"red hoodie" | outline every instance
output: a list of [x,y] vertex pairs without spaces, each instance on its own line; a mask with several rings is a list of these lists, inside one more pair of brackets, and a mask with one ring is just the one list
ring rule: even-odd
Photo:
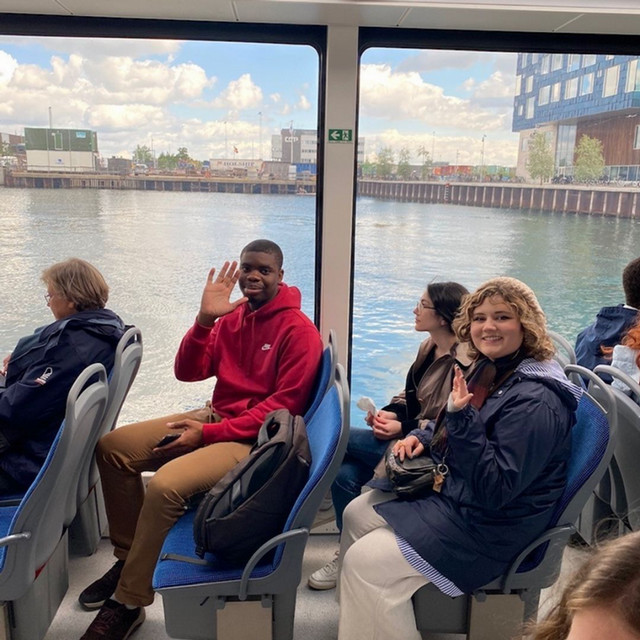
[[203,444],[225,441],[254,441],[266,415],[275,409],[286,408],[294,415],[303,414],[308,405],[313,384],[319,367],[322,350],[322,340],[316,327],[300,309],[301,296],[297,288],[280,283],[277,295],[257,310],[252,312],[247,302],[232,312],[218,319],[211,329],[195,323],[184,336],[175,359],[175,378],[184,381],[198,381],[217,376],[212,398],[212,409],[223,418],[221,422],[205,424],[203,428]]

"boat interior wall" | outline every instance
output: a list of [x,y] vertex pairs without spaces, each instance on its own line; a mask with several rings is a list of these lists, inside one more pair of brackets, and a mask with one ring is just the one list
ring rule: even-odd
[[604,3],[599,0],[530,0],[516,4],[509,0],[450,0],[446,3],[441,1],[312,0],[242,0],[215,2],[208,0],[192,0],[188,4],[153,0],[140,0],[134,3],[107,3],[96,0],[4,0],[0,12],[8,13],[65,16],[109,17],[256,23],[268,24],[337,25],[442,29],[525,31],[531,32],[600,33],[636,34],[640,29],[640,8],[635,0],[614,0]]

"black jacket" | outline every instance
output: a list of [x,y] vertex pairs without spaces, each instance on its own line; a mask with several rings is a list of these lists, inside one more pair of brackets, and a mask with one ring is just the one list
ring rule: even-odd
[[106,309],[76,313],[37,330],[31,335],[21,339],[12,353],[6,375],[6,387],[0,390],[0,468],[26,489],[36,476],[46,456],[64,417],[67,395],[76,378],[89,364],[100,362],[110,371],[113,366],[116,346],[125,329],[123,322],[116,314]]
[[[614,307],[603,307],[597,315],[595,322],[581,331],[577,338],[575,348],[577,364],[592,370],[599,364],[610,364],[610,360],[604,357],[601,350],[602,346],[612,347],[620,343],[628,328],[634,324],[638,315],[638,310],[619,305]],[[607,382],[611,382],[610,376],[602,375],[603,379]]]

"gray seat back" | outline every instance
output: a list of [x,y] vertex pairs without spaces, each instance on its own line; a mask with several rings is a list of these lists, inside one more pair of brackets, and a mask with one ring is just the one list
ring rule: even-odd
[[[556,332],[549,330],[547,332],[557,350],[553,357],[562,367],[563,369],[568,365],[575,365],[577,362],[576,355],[573,347],[563,336]],[[574,372],[568,372],[568,376],[570,380],[579,386],[582,386],[581,381],[578,374]]]
[[78,501],[79,505],[86,497],[91,488],[98,482],[99,475],[93,451],[98,440],[115,427],[121,409],[140,367],[143,354],[142,334],[139,328],[131,327],[123,334],[116,348],[113,370],[109,382],[109,397],[106,411],[98,430],[98,435],[91,450],[91,454],[87,458],[87,463],[82,471],[79,486]]
[[[616,467],[610,470],[610,482],[612,486],[613,496],[617,499],[617,503],[613,504],[615,514],[619,517],[626,520],[631,529],[635,531],[640,530],[640,469],[638,462],[640,455],[640,391],[640,385],[623,372],[613,367],[606,365],[600,365],[594,369],[596,374],[605,373],[623,383],[628,387],[630,395],[626,394],[616,387],[610,387],[615,398],[617,417],[617,436],[613,462]],[[615,483],[621,483],[621,487]]]
[[71,489],[66,496],[64,527],[68,527],[73,520],[81,503],[78,496],[82,493],[85,498],[84,488],[80,492],[80,483],[83,475],[86,483],[89,468],[97,440],[101,424],[108,405],[108,397],[109,389],[108,380],[105,379],[107,390],[107,399],[97,420],[97,412],[83,421],[72,442],[69,457],[70,462],[67,472],[72,475]]
[[13,600],[19,598],[35,579],[36,571],[45,564],[61,538],[68,515],[67,507],[70,494],[75,499],[85,439],[81,435],[96,429],[104,414],[108,396],[107,376],[103,364],[96,363],[89,366],[78,376],[67,396],[66,414],[57,436],[38,475],[17,507],[0,507],[0,524],[3,536],[0,540],[0,600]]

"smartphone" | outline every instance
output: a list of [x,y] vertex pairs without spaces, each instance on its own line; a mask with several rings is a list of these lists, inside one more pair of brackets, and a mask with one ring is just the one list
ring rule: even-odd
[[181,433],[170,433],[166,435],[157,443],[156,447],[163,447],[179,438],[181,435]]

